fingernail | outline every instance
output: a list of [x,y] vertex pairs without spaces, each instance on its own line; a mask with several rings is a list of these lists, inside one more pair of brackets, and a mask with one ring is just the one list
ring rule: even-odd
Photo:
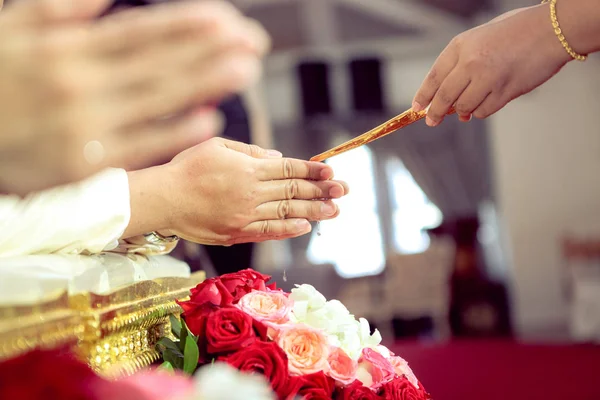
[[267,150],[267,156],[273,158],[282,158],[283,156],[284,155],[280,152],[276,150]]
[[332,198],[339,198],[343,196],[344,194],[344,190],[342,187],[335,185],[337,186],[333,186],[329,191],[329,196]]
[[435,121],[429,117],[426,117],[426,124],[431,127],[435,127],[436,126],[440,123]]
[[320,173],[321,179],[326,180],[328,180],[332,178],[333,177],[333,173],[331,169],[329,168],[323,168]]
[[309,230],[311,229],[311,225],[310,224],[307,220],[301,219],[300,219],[296,221],[296,224],[298,231],[304,231],[308,229]]
[[326,216],[330,216],[336,213],[336,206],[331,203],[322,203],[321,206],[321,213]]
[[423,110],[425,108],[422,105],[415,101],[413,101],[412,106],[412,110],[416,112],[419,112]]

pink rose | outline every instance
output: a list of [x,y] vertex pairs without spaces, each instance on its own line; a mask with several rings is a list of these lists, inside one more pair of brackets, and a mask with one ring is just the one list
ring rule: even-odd
[[406,361],[402,358],[398,356],[392,356],[389,360],[394,368],[396,375],[400,376],[404,376],[416,389],[419,389],[419,382],[417,378],[411,369]]
[[411,383],[418,389],[419,387],[419,382],[418,380],[406,361],[402,358],[397,356],[391,351],[386,347],[382,345],[379,345],[374,349],[381,354],[390,361],[394,368],[396,375],[400,377],[405,376],[407,380]]
[[351,385],[356,379],[358,367],[358,362],[349,357],[341,348],[332,348],[328,358],[329,370],[328,375],[337,381],[344,385]]
[[281,291],[268,291],[253,291],[243,296],[238,303],[237,307],[255,319],[266,324],[281,324],[286,323],[289,319],[289,314],[293,305],[293,300],[289,299],[287,295]]
[[377,351],[369,348],[364,348],[358,363],[357,379],[362,382],[365,386],[369,387],[374,390],[378,389],[384,384],[394,379],[396,374],[393,366],[390,361]]
[[305,375],[315,373],[319,371],[328,372],[328,366],[329,346],[326,336],[319,330],[300,324],[287,326],[279,332],[277,339],[277,343],[281,349],[285,352],[288,358],[290,375]]

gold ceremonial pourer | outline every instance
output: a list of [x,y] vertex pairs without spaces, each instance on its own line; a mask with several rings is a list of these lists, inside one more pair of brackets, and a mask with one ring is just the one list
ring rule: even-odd
[[[418,121],[426,117],[427,111],[425,110],[417,112],[410,109],[369,131],[327,151],[311,158],[310,161],[323,161],[327,159],[364,145],[369,143]],[[447,113],[449,115],[456,112],[453,106]]]

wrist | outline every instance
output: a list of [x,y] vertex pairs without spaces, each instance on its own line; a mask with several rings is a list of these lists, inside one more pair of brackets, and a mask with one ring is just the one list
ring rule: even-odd
[[600,2],[587,0],[564,0],[557,1],[555,6],[557,19],[559,23],[561,31],[569,45],[576,54],[585,55],[596,52],[600,50]]
[[164,166],[160,166],[136,171],[128,172],[130,197],[131,216],[129,224],[123,236],[124,237],[132,237],[154,231],[162,231],[168,229],[171,225],[171,216],[170,211],[172,203],[170,197],[171,192],[170,181],[167,176]]
[[538,48],[545,53],[545,57],[549,60],[552,60],[552,64],[558,65],[562,67],[573,59],[562,45],[555,32],[550,15],[550,5],[547,3],[546,3],[533,7],[532,13],[535,13],[535,23],[531,26],[538,27],[537,31],[541,33],[541,42]]

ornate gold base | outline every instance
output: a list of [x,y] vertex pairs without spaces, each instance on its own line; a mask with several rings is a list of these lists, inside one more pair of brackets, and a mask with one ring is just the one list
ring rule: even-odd
[[106,295],[87,293],[69,296],[65,293],[60,294],[44,303],[27,306],[15,306],[0,308],[0,360],[18,355],[36,348],[56,348],[69,346],[98,373],[109,376],[115,376],[132,373],[151,364],[160,358],[155,346],[159,338],[170,335],[171,329],[169,315],[179,315],[181,310],[174,300],[187,298],[190,290],[204,279],[204,273],[196,273],[190,279],[176,278],[166,278],[153,281],[146,281],[135,284]]

